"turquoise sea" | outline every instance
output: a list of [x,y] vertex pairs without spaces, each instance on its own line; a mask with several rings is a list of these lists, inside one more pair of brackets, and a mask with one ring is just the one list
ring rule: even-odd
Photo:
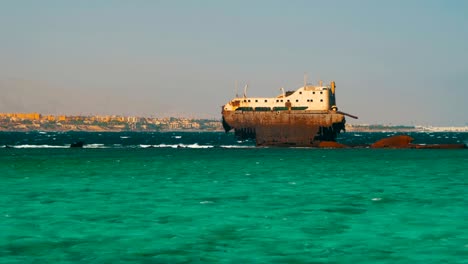
[[[468,263],[468,150],[392,149],[367,149],[254,148],[252,142],[237,142],[232,134],[216,133],[77,133],[36,132],[30,133],[5,133],[0,133],[0,185],[0,263]],[[467,143],[468,133],[412,133],[417,143]],[[388,133],[345,133],[339,141],[350,144],[366,144],[388,135]],[[86,149],[69,149],[67,145],[78,140],[86,142]]]

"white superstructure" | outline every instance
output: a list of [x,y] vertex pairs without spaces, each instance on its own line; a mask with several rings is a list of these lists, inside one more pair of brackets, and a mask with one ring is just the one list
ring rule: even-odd
[[272,98],[258,97],[246,97],[248,96],[234,98],[223,107],[223,110],[228,111],[270,111],[293,110],[306,110],[319,111],[336,110],[335,89],[335,83],[332,81],[329,86],[318,85],[320,86],[306,85],[299,88],[295,91],[284,92],[276,97]]

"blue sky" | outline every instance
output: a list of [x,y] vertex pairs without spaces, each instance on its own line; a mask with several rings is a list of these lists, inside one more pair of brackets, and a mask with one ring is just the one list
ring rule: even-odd
[[54,114],[109,114],[155,116],[220,117],[220,107],[235,95],[234,82],[238,80],[240,88],[248,82],[250,96],[276,96],[281,86],[291,91],[302,85],[304,71],[308,74],[310,82],[335,80],[337,84],[338,107],[343,111],[358,115],[360,119],[351,123],[467,125],[468,71],[468,1],[202,1],[0,1],[0,112],[26,112],[35,111]]

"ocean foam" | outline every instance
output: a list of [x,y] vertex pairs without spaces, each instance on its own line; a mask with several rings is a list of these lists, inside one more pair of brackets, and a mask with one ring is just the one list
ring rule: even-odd
[[208,148],[212,148],[215,146],[209,145],[198,145],[198,143],[194,143],[196,144],[185,145],[185,147],[190,148],[195,148],[200,149],[198,148],[204,149]]
[[85,148],[109,148],[107,147],[103,144],[86,144],[82,147]]
[[[24,144],[26,145],[20,145],[12,146],[10,147],[17,148],[70,148],[70,145],[34,145]],[[82,147],[85,148],[109,148],[102,144],[86,144]]]
[[199,149],[203,149],[212,148],[215,146],[209,145],[200,145],[197,143],[193,143],[195,144],[187,144],[189,145],[183,144],[168,144],[150,145],[146,145],[140,144],[139,146],[143,148],[182,148]]
[[222,145],[219,147],[224,148],[255,148],[255,146],[251,146],[237,145]]
[[27,144],[25,145],[20,145],[12,146],[10,147],[17,148],[69,148],[69,146],[57,145],[31,145]]

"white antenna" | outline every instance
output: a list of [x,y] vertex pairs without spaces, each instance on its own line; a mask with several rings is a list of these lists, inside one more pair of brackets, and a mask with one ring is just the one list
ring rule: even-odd
[[248,85],[247,83],[244,87],[244,92],[243,97],[246,98],[247,96],[247,91]]
[[285,96],[285,91],[283,87],[280,88],[280,90],[282,91],[283,99]]
[[236,98],[240,97],[238,95],[238,82],[236,79],[235,84],[235,86]]
[[306,87],[307,83],[307,74],[308,73],[304,72],[304,89]]

